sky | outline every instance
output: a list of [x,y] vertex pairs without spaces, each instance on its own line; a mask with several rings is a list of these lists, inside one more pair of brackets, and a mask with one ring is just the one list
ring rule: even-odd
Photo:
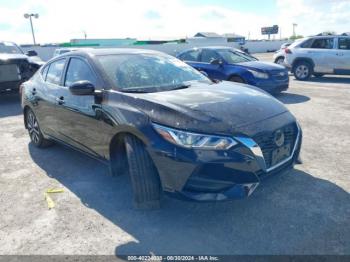
[[[129,37],[141,40],[156,39],[166,39],[191,37],[198,32],[235,33],[243,35],[252,39],[262,39],[260,32],[262,26],[280,25],[282,38],[292,36],[292,23],[297,23],[296,33],[306,36],[325,31],[334,31],[341,33],[350,31],[350,0],[55,0],[0,0],[0,40],[14,41],[20,44],[32,43],[29,20],[24,18],[24,13],[39,13],[39,19],[33,19],[36,39],[38,43],[69,42],[70,39],[83,38],[85,31],[88,38],[124,38]],[[281,35],[276,35],[277,39]]]

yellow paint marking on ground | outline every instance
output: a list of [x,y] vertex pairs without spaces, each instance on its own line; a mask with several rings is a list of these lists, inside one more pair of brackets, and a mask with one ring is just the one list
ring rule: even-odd
[[46,201],[49,209],[51,209],[55,207],[55,203],[54,202],[50,196],[49,194],[58,193],[62,193],[65,191],[62,189],[49,189],[44,193],[45,199]]

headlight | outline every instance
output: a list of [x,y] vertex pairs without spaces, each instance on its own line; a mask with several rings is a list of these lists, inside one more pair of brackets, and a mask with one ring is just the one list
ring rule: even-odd
[[171,143],[187,148],[209,149],[216,150],[227,150],[238,143],[229,137],[215,136],[200,134],[193,133],[179,130],[167,127],[162,126],[157,124],[153,124],[153,126],[158,133],[166,140]]
[[248,70],[249,72],[253,74],[254,77],[262,79],[268,79],[269,77],[270,76],[266,73],[259,72],[254,70]]

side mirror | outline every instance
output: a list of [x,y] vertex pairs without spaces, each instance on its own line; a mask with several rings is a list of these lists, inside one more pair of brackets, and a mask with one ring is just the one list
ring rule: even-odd
[[34,56],[38,56],[37,52],[34,50],[29,50],[26,54],[26,55],[31,57]]
[[223,63],[224,62],[220,59],[213,59],[210,63],[210,64],[215,65],[222,65]]
[[86,80],[81,80],[83,81],[78,81],[74,83],[69,87],[69,91],[74,95],[94,95],[95,91],[95,86],[90,82]]

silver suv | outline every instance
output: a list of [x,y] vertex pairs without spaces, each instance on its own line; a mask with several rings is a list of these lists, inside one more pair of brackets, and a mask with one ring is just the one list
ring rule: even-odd
[[350,75],[350,36],[343,35],[339,36],[331,35],[333,36],[315,36],[302,39],[294,43],[283,51],[285,51],[285,58],[284,62],[286,66],[290,68],[297,80],[307,80],[313,75],[316,77],[321,77],[325,74]]

